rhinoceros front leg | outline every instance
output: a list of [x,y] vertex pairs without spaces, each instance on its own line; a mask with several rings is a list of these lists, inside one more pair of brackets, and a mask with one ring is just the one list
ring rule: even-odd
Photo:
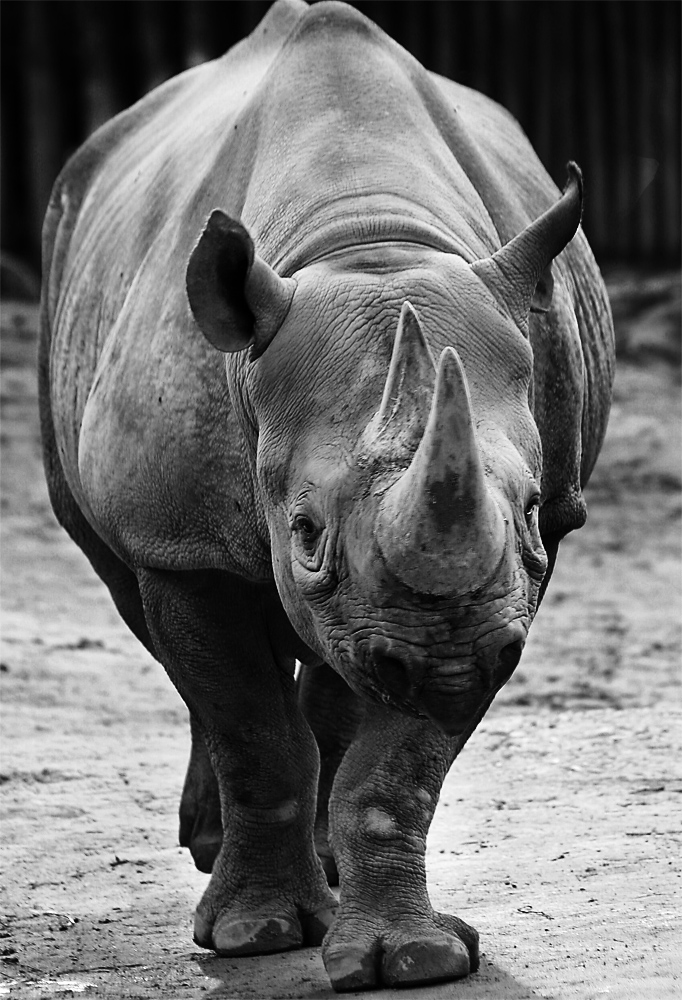
[[[317,803],[314,839],[316,850],[325,871],[329,885],[338,885],[338,872],[328,839],[328,806],[332,785],[339,765],[355,734],[362,711],[360,700],[351,690],[342,678],[326,664],[312,666],[302,663],[297,682],[298,703],[315,736],[320,756]],[[210,874],[222,843],[221,808],[219,790],[200,723],[190,714],[191,752],[180,804],[180,844],[189,849],[198,870]]]
[[195,942],[225,955],[256,954],[319,943],[333,919],[336,903],[314,850],[313,837],[318,757],[314,738],[297,705],[293,673],[294,661],[277,655],[270,637],[282,634],[282,611],[274,588],[259,587],[217,572],[175,573],[145,570],[138,573],[146,616],[158,655],[201,729],[219,787],[223,832],[222,845],[213,865],[211,879],[195,913]]
[[326,663],[314,666],[303,664],[297,680],[298,698],[299,704],[314,734],[320,754],[320,766],[315,827],[315,845],[330,885],[337,885],[339,880],[337,866],[329,843],[328,828],[328,808],[332,786],[339,766],[357,730],[363,711],[363,705],[358,697],[340,676]]
[[436,912],[431,905],[426,888],[425,847],[427,833],[447,769],[466,739],[447,739],[429,723],[372,705],[367,710],[356,738],[339,767],[330,802],[331,843],[340,872],[341,904],[335,924],[323,942],[323,959],[333,987],[339,992],[444,981],[461,977],[478,968],[478,934],[459,918]]

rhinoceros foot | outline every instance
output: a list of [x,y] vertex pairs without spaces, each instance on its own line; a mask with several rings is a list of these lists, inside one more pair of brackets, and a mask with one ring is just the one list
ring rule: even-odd
[[336,992],[348,992],[386,987],[414,986],[457,979],[477,970],[479,965],[478,932],[458,918],[434,912],[431,918],[418,918],[388,923],[382,919],[340,916],[323,944],[323,960],[332,985]]
[[277,912],[274,906],[272,911],[242,912],[222,912],[213,925],[197,912],[194,924],[194,940],[199,946],[211,949],[223,956],[235,956],[263,954],[288,950],[306,946],[319,946],[332,923],[335,915],[335,906],[323,906],[313,913],[305,913],[294,908]]

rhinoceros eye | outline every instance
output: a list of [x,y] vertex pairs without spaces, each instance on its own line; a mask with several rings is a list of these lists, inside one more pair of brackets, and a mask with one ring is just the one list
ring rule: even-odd
[[529,527],[532,525],[533,519],[538,509],[540,502],[540,495],[537,493],[532,495],[526,503],[525,516],[526,522]]
[[314,523],[311,518],[306,515],[299,514],[294,517],[292,528],[298,534],[302,542],[311,541],[316,540],[319,535],[319,530]]
[[321,568],[324,551],[324,547],[319,543],[324,529],[308,514],[298,513],[293,516],[291,525],[294,542],[294,549],[298,562],[311,572],[318,572]]
[[294,517],[292,523],[292,530],[300,547],[307,556],[314,554],[318,546],[319,539],[323,529],[307,514],[298,513]]

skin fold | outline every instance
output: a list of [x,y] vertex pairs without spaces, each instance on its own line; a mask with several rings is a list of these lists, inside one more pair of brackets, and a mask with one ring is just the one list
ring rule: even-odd
[[[445,774],[519,659],[563,536],[586,520],[583,491],[605,434],[613,372],[613,330],[603,283],[580,226],[583,178],[572,163],[563,194],[553,185],[515,121],[491,100],[427,71],[363,16],[342,4],[278,0],[254,33],[221,58],[172,79],[97,132],[68,163],[55,185],[45,224],[40,375],[41,420],[47,481],[56,515],[105,581],[125,622],[167,671],[191,712],[192,751],[180,809],[180,839],[211,878],[195,914],[195,941],[228,956],[321,944],[331,983],[338,992],[461,978],[478,967],[478,935],[463,920],[431,909],[424,868],[425,840]],[[340,883],[340,904],[328,887]]]

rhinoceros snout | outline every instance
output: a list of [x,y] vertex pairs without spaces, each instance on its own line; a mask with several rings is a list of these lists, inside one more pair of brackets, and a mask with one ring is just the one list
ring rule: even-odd
[[370,662],[376,684],[391,700],[404,705],[414,704],[428,670],[423,658],[407,644],[396,643],[384,636],[376,635],[370,639],[369,648]]
[[507,642],[495,650],[489,649],[486,657],[473,659],[465,663],[429,663],[400,649],[377,642],[372,645],[371,658],[375,680],[380,688],[397,707],[426,716],[448,735],[459,734],[467,729],[482,707],[510,677],[519,662],[526,641],[514,630],[507,638]]
[[410,676],[410,671],[406,663],[399,657],[377,652],[373,656],[375,674],[379,682],[391,696],[402,702],[409,698],[415,686],[415,679]]
[[526,641],[522,639],[516,639],[505,646],[501,649],[498,655],[499,671],[499,681],[502,685],[510,678],[520,659]]

